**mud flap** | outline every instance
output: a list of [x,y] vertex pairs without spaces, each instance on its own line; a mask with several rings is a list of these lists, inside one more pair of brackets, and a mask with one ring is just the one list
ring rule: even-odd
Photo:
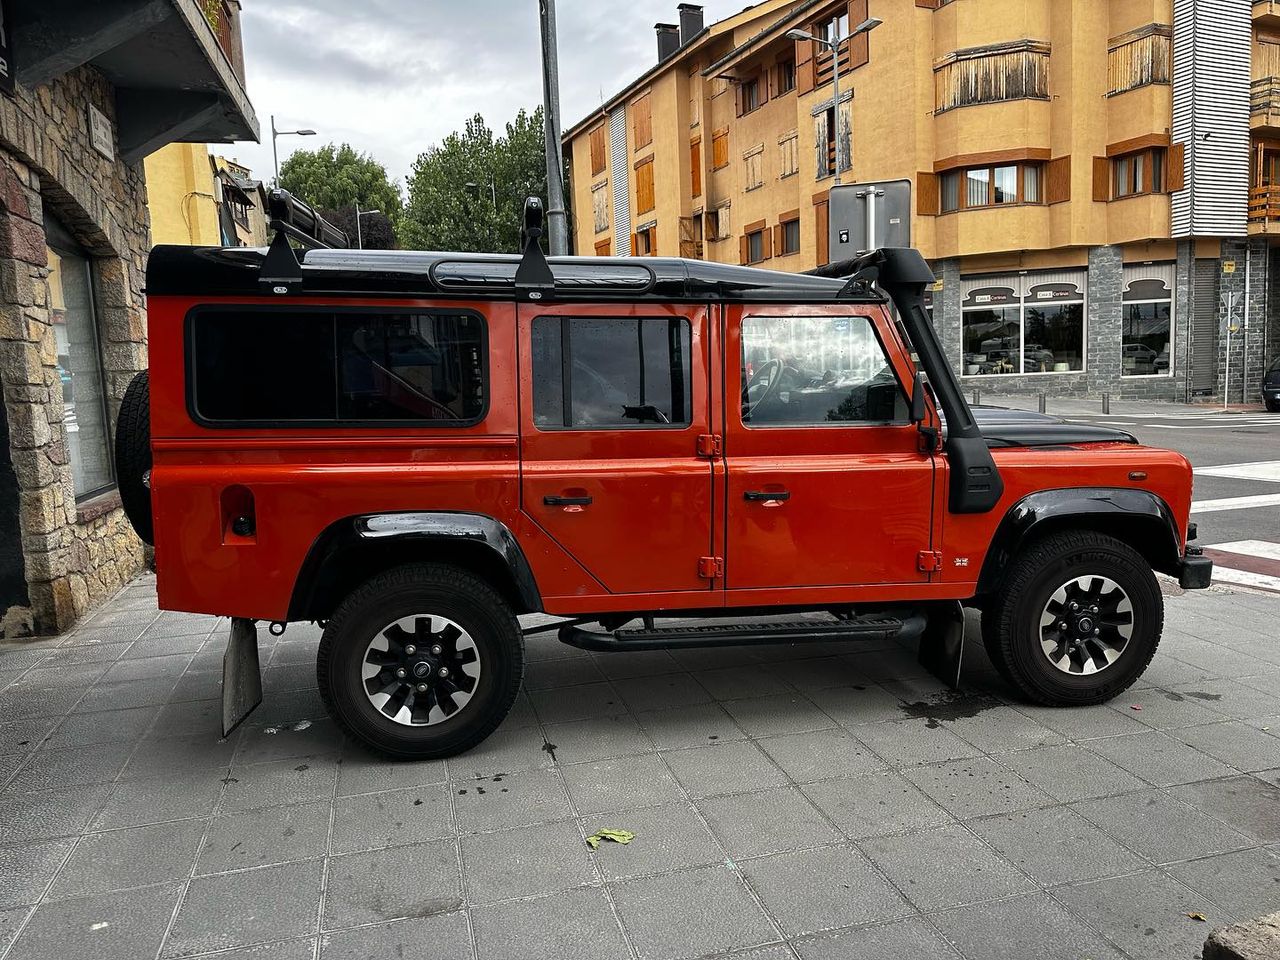
[[963,606],[957,601],[938,603],[930,611],[926,628],[920,639],[918,662],[943,683],[959,691],[963,654],[965,624]]
[[241,618],[233,618],[228,646],[224,654],[223,675],[223,737],[228,736],[262,701],[262,687],[255,621]]

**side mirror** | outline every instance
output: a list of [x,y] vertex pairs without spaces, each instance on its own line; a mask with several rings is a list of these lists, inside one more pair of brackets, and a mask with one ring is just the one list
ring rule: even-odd
[[914,378],[911,399],[910,419],[913,424],[922,424],[926,418],[926,390],[923,373],[916,371]]

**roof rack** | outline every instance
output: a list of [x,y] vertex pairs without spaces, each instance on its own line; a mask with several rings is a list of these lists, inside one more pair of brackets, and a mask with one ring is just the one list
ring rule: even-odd
[[291,241],[295,241],[307,249],[349,248],[350,242],[346,233],[328,222],[311,206],[296,198],[288,191],[276,187],[268,194],[267,209],[270,216],[269,228],[275,232],[258,278],[261,284],[271,286],[279,293],[292,284],[300,284],[303,280],[302,268]]

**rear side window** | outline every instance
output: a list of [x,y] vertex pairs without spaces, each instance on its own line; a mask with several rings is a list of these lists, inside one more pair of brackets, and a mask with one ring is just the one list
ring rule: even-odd
[[206,310],[194,311],[189,320],[189,387],[193,417],[210,425],[376,425],[388,423],[429,423],[440,426],[473,424],[482,418],[486,405],[486,333],[482,317],[470,312],[454,312],[275,310]]
[[689,322],[681,318],[580,318],[542,317],[534,319],[532,333],[533,404],[535,425],[544,429],[566,428],[589,429],[648,427],[683,427],[691,424],[691,335]]

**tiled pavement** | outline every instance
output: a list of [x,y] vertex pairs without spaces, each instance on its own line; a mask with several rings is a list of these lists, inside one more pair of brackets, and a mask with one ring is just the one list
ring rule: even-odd
[[[979,645],[970,645],[965,700],[951,698],[898,646],[834,645],[590,656],[544,636],[530,640],[527,685],[511,717],[484,746],[448,762],[387,764],[341,738],[324,715],[314,690],[315,629],[295,626],[278,642],[261,630],[266,703],[226,743],[218,740],[219,676],[226,622],[156,611],[153,581],[138,581],[68,638],[0,647],[0,954],[5,960],[206,957],[266,960],[365,958],[677,958],[728,955],[758,959],[1194,958],[1211,927],[1280,909],[1280,598],[1214,592],[1170,598],[1166,642],[1141,686],[1110,706],[1069,711],[1025,707],[994,677]],[[635,842],[589,851],[583,837],[603,826],[634,831]]]

